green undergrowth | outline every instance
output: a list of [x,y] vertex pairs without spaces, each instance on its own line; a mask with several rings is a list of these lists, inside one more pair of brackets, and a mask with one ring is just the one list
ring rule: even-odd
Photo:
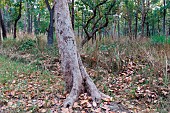
[[26,53],[34,54],[36,58],[40,57],[43,54],[55,57],[59,56],[58,55],[58,49],[56,41],[54,41],[54,44],[50,46],[48,46],[46,45],[46,41],[42,39],[45,37],[38,37],[34,39],[31,39],[26,37],[24,38],[23,39],[18,41],[19,40],[15,40],[10,38],[3,41],[3,48],[8,49],[10,49],[21,52]]
[[152,36],[151,38],[151,42],[154,44],[170,44],[170,37],[162,36]]
[[[37,67],[33,65],[29,65],[19,62],[10,60],[10,59],[3,56],[0,56],[0,112],[5,113],[22,112],[20,113],[29,112],[40,112],[44,110],[45,109],[47,109],[47,113],[50,107],[51,103],[51,101],[55,101],[56,100],[51,100],[53,98],[58,98],[54,96],[56,93],[60,93],[63,92],[63,83],[61,79],[56,76],[51,75],[50,72],[38,69],[37,68]],[[50,104],[49,101],[49,99],[50,100]]]
[[[0,83],[3,83],[1,84],[8,82],[10,83],[12,80],[17,79],[17,78],[19,75],[23,75],[23,74],[27,76],[28,74],[28,76],[37,71],[41,71],[42,70],[39,70],[36,66],[32,65],[27,65],[23,63],[17,61],[13,61],[3,56],[0,56],[0,70],[1,68],[0,73]],[[50,76],[49,72],[45,71],[42,71],[42,76],[44,74],[45,74],[49,76]]]

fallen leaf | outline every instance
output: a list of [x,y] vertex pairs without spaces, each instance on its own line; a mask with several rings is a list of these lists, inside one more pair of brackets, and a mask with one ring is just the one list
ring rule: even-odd
[[92,104],[95,108],[97,105],[97,104],[94,100]]

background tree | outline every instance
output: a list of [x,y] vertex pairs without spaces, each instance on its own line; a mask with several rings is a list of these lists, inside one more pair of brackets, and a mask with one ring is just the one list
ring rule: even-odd
[[18,12],[19,12],[17,17],[14,22],[14,34],[13,35],[14,39],[16,39],[16,35],[17,27],[17,23],[18,21],[21,17],[22,4],[22,0],[20,0],[18,4],[17,5],[19,4],[19,7]]
[[[107,26],[109,22],[109,15],[111,15],[110,13],[112,9],[115,5],[115,1],[114,0],[112,1],[104,0],[101,2],[97,1],[97,3],[93,3],[93,1],[88,1],[82,0],[82,2],[88,6],[89,10],[91,10],[93,13],[92,14],[87,21],[83,27],[85,34],[86,32],[86,36],[83,40],[81,44],[81,46],[82,46],[92,38],[93,38],[96,33],[97,32],[106,27],[107,27]],[[101,10],[104,12],[101,12],[100,8],[101,6],[105,6],[104,10]],[[97,15],[98,13],[102,13],[98,16]],[[92,22],[94,24],[91,24]],[[103,5],[106,4],[108,5]],[[103,22],[100,22],[101,21]],[[91,28],[90,26],[91,25]]]
[[49,28],[47,30],[48,33],[47,38],[47,43],[49,46],[53,44],[53,29],[54,15],[54,7],[55,3],[52,7],[51,9],[51,7],[48,0],[45,0],[45,2],[47,6],[48,10],[50,14],[50,19]]
[[6,39],[7,38],[6,29],[3,18],[1,8],[0,9],[0,24],[1,26],[3,39]]

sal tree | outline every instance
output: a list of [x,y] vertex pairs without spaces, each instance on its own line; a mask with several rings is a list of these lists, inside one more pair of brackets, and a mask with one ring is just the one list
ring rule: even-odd
[[61,59],[61,65],[65,80],[66,86],[67,91],[71,93],[69,95],[66,99],[64,103],[64,107],[68,107],[72,106],[74,102],[78,99],[78,96],[82,93],[86,92],[91,95],[92,99],[96,102],[100,102],[101,98],[105,98],[108,97],[99,91],[95,85],[92,80],[87,73],[84,66],[83,66],[76,44],[75,37],[72,26],[71,21],[69,9],[67,0],[56,0],[55,11],[55,22],[56,32],[58,39],[58,43],[59,51]]

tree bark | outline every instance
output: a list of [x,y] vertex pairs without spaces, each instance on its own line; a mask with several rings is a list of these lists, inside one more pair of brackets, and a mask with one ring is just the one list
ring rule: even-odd
[[26,3],[27,5],[27,17],[28,15],[27,24],[28,22],[27,31],[29,35],[31,32],[31,20],[30,9],[29,11],[30,7],[30,6],[28,2]]
[[159,15],[158,16],[158,35],[160,35],[160,24],[159,26],[160,22]]
[[[0,29],[0,47],[2,43],[1,32],[1,27]],[[1,23],[0,22],[0,24],[1,24]]]
[[151,36],[150,35],[150,33],[149,22],[146,22],[146,27],[147,37]]
[[15,40],[16,38],[17,23],[18,21],[21,17],[22,4],[22,0],[20,0],[19,8],[19,12],[18,16],[15,21],[14,24],[14,33],[13,36]]
[[58,43],[59,51],[61,59],[61,65],[65,80],[67,92],[68,90],[70,93],[68,97],[66,99],[64,103],[64,107],[68,107],[73,106],[73,103],[77,100],[80,93],[87,91],[92,97],[93,101],[99,102],[100,101],[102,97],[106,97],[105,95],[98,90],[92,80],[87,73],[83,65],[79,54],[77,48],[76,44],[75,37],[72,26],[71,21],[67,0],[56,0],[55,11],[55,17],[56,21],[55,22],[56,32],[58,39]]
[[0,24],[2,29],[2,33],[3,39],[7,38],[5,25],[3,19],[1,9],[0,7]]
[[[32,34],[33,22],[33,14],[31,12],[30,17],[30,31]],[[32,10],[32,5],[31,8]]]
[[118,15],[118,38],[120,38],[120,19]]
[[71,18],[73,30],[74,30],[74,15],[75,17],[74,12],[74,0],[72,0],[72,17]]
[[[47,6],[48,10],[50,14],[50,22],[49,27],[47,31],[48,31],[47,42],[48,46],[51,46],[53,43],[53,26],[54,12],[54,6],[51,8],[49,4],[48,0],[45,0],[45,2]],[[55,5],[55,4],[54,3],[54,5]]]
[[142,19],[141,32],[141,36],[143,39],[144,35],[144,29],[145,25],[144,27],[145,23],[145,15],[146,17],[145,10],[145,0],[142,0]]
[[137,39],[138,26],[138,11],[137,9],[135,16],[135,39]]
[[163,19],[163,34],[165,37],[166,33],[166,29],[165,31],[166,27],[166,23],[165,25],[166,17],[166,10],[165,6],[166,4],[166,0],[163,0],[164,6]]

